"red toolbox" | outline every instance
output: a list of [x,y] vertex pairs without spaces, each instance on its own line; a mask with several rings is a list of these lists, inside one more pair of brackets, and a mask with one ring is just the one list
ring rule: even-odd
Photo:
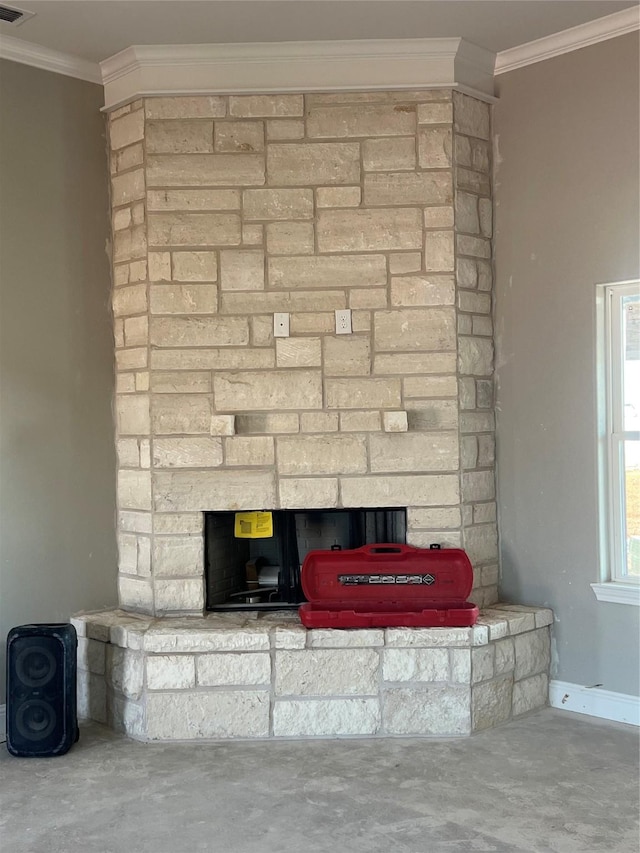
[[350,550],[315,550],[308,553],[303,563],[301,575],[302,588],[308,601],[300,606],[299,613],[302,623],[309,628],[420,627],[466,627],[475,624],[479,614],[478,606],[466,601],[472,587],[473,571],[467,554],[462,549],[434,547],[423,549],[401,544],[373,544]]

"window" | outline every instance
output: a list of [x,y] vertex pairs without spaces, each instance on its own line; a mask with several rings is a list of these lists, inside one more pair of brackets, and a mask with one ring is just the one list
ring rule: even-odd
[[598,599],[640,605],[640,281],[598,285],[597,309],[598,315],[598,404],[600,497],[601,583],[591,584]]

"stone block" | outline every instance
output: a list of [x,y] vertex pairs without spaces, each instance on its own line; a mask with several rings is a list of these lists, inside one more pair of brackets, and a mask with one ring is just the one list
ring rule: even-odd
[[458,306],[461,311],[489,314],[491,311],[491,295],[487,293],[481,293],[463,290],[458,290]]
[[210,424],[210,431],[212,435],[234,435],[236,430],[235,419],[235,415],[213,415]]
[[226,98],[219,96],[170,96],[166,97],[145,98],[145,111],[147,119],[179,119],[202,118],[213,118],[224,117],[226,113]]
[[393,277],[391,281],[391,305],[402,307],[455,305],[455,288],[453,276],[411,276]]
[[356,629],[352,630],[328,629],[314,629],[307,632],[307,644],[309,648],[372,648],[384,646],[384,632],[380,629]]
[[336,432],[339,427],[339,414],[336,412],[312,412],[308,413],[302,413],[300,417],[300,431],[304,433],[317,433]]
[[493,323],[491,317],[487,316],[473,316],[471,333],[475,336],[484,336],[491,337],[493,334]]
[[[364,182],[364,201],[366,205],[380,206],[408,204],[423,205],[444,205],[452,203],[453,193],[451,171],[444,171],[383,173],[377,174],[366,174]],[[413,248],[413,246],[391,246],[388,248]],[[393,211],[388,210],[385,216],[392,218]]]
[[341,479],[342,502],[345,507],[353,507],[436,506],[457,504],[459,497],[458,477],[454,475],[414,475],[347,477]]
[[271,679],[271,662],[269,653],[238,653],[206,654],[197,656],[197,676],[198,684],[202,686],[258,685],[269,684]]
[[550,642],[549,631],[545,628],[517,635],[514,639],[515,647],[515,672],[514,676],[517,681],[535,674],[548,671],[550,663]]
[[451,376],[420,376],[408,377],[403,381],[403,386],[405,398],[439,398],[456,397],[458,392],[458,383],[454,374]]
[[115,317],[128,316],[145,313],[148,307],[146,285],[142,284],[137,284],[132,286],[118,287],[114,289],[112,296],[113,313]]
[[454,92],[453,98],[454,116],[454,128],[456,132],[486,140],[490,139],[490,112],[488,104],[459,92]]
[[467,685],[471,683],[471,649],[454,648],[449,650],[451,669],[451,681]]
[[359,186],[349,187],[319,187],[316,191],[316,203],[318,208],[347,207],[359,207],[361,200],[361,189]]
[[435,206],[425,208],[424,213],[424,224],[426,228],[436,228],[445,229],[454,227],[454,208],[451,206]]
[[156,536],[153,543],[153,569],[155,577],[167,577],[202,576],[204,561],[203,554],[203,541],[202,536],[168,536],[164,537]]
[[478,196],[461,191],[456,194],[455,204],[456,220],[456,227],[458,231],[465,232],[469,234],[479,234],[480,228],[478,210]]
[[471,660],[472,666],[472,682],[475,684],[493,678],[494,674],[495,649],[493,643],[485,646],[481,646],[472,650],[472,656]]
[[466,255],[479,258],[491,258],[491,242],[482,238],[458,233],[456,236],[456,251],[458,255]]
[[500,675],[513,672],[515,665],[515,658],[514,639],[510,638],[506,638],[495,642],[495,674]]
[[390,648],[436,648],[459,647],[469,647],[471,632],[469,628],[431,628],[427,629],[413,628],[391,628],[386,630],[385,645]]
[[118,599],[121,606],[134,611],[138,611],[149,613],[153,612],[153,589],[150,583],[146,580],[132,578],[121,575],[117,579],[118,589]]
[[278,649],[301,649],[305,648],[307,636],[307,629],[301,625],[292,625],[286,627],[280,626],[276,626],[271,635],[273,648]]
[[176,613],[200,613],[204,607],[204,586],[202,577],[183,579],[156,579],[154,585],[154,593],[155,610],[157,615]]
[[[465,529],[465,548],[474,566],[493,561],[498,560],[498,552],[497,529],[495,523],[472,526]],[[463,487],[463,496],[465,495],[464,486]]]
[[147,206],[149,211],[167,211],[171,210],[190,211],[225,210],[240,210],[240,190],[228,189],[197,189],[162,189],[158,190],[148,189],[147,194]]
[[439,168],[448,169],[452,163],[452,131],[450,127],[427,127],[419,129],[418,138],[418,163],[421,168],[432,169]]
[[273,117],[280,116],[284,117],[299,116],[304,115],[304,104],[302,95],[294,94],[271,94],[267,95],[253,95],[231,96],[229,100],[229,115],[237,117]]
[[264,243],[264,225],[257,223],[243,223],[242,232],[242,241],[245,246],[262,246]]
[[240,317],[225,317],[213,316],[205,318],[187,317],[164,317],[158,316],[152,318],[150,332],[150,341],[153,346],[162,347],[198,347],[241,346],[249,343],[249,332],[247,319]]
[[128,204],[135,200],[144,198],[145,194],[145,188],[144,171],[140,169],[112,177],[112,184],[111,203],[113,207]]
[[355,256],[297,257],[269,258],[269,287],[284,289],[342,287],[364,287],[387,284],[386,260],[383,255],[353,255]]
[[261,189],[259,190],[248,190],[243,193],[243,215],[245,220],[304,220],[313,218],[313,192],[309,189]]
[[405,252],[401,253],[393,253],[389,255],[389,269],[392,275],[403,274],[420,270],[422,265],[422,254],[419,252]]
[[278,471],[280,475],[314,475],[364,473],[367,469],[367,458],[365,440],[361,437],[331,434],[329,435],[308,435],[292,437],[282,437],[278,439]]
[[340,430],[346,432],[362,432],[379,431],[381,427],[381,419],[380,412],[376,411],[344,411],[340,413]]
[[275,354],[273,350],[261,349],[252,349],[245,348],[181,349],[172,349],[168,350],[152,349],[151,354],[151,365],[153,370],[214,370],[237,369],[261,369],[274,367],[275,361]]
[[380,727],[380,710],[378,698],[348,698],[346,699],[313,700],[276,700],[273,711],[273,733],[275,737],[330,737],[368,735],[378,734]]
[[250,121],[228,121],[215,123],[215,151],[220,152],[258,152],[264,150],[264,126],[262,122]]
[[147,471],[119,470],[117,477],[117,486],[118,506],[123,509],[144,510],[151,509],[151,490],[150,473]]
[[314,185],[359,184],[360,180],[360,169],[359,144],[350,142],[346,143],[330,142],[332,143],[307,143],[269,144],[267,151],[267,173],[269,183],[282,186],[299,185],[307,186]]
[[290,316],[290,330],[292,335],[305,334],[332,333],[335,331],[335,315],[333,311],[330,313],[312,312],[314,313],[302,312],[292,313]]
[[143,691],[144,659],[140,652],[121,648],[108,644],[106,648],[106,679],[115,691],[133,699],[139,699]]
[[171,121],[159,121],[149,120],[146,125],[145,134],[146,154],[212,153],[213,149],[213,122],[184,120],[179,122]]
[[535,619],[535,627],[539,628],[551,625],[553,624],[553,611],[549,609],[537,608],[534,615]]
[[163,468],[185,467],[189,468],[216,467],[222,464],[222,453],[221,440],[207,436],[208,437],[188,438],[184,437],[174,438],[158,438],[154,439],[153,456],[154,467]]
[[[245,293],[238,293],[228,292],[221,295],[221,312],[228,314],[239,314],[243,317],[253,314],[271,314],[275,312],[330,312],[348,307],[344,291],[333,290],[317,291],[274,291],[266,293],[252,291],[249,300]],[[313,332],[320,331],[320,326],[324,327],[326,319],[320,318],[306,330]],[[330,329],[334,326],[334,320],[332,316]],[[302,331],[298,327],[294,333]],[[353,317],[354,332],[356,323]],[[276,260],[285,260],[285,258],[280,258]]]
[[147,239],[145,227],[140,225],[114,234],[114,251],[113,258],[115,263],[122,261],[129,261],[135,259],[140,259],[146,257],[147,249]]
[[209,396],[193,394],[176,394],[172,395],[157,395],[153,401],[151,422],[154,435],[186,434],[184,435],[209,434],[212,411],[212,404]]
[[239,250],[223,250],[220,254],[220,283],[222,290],[250,291],[263,290],[265,285],[264,251],[260,250],[237,249]]
[[477,468],[478,449],[477,436],[461,436],[460,451],[462,467],[466,470]]
[[173,252],[173,279],[177,281],[199,282],[202,281],[217,281],[217,256],[215,252],[199,252]]
[[246,414],[236,416],[236,431],[239,433],[265,433],[270,434],[293,433],[299,432],[299,415],[294,413],[262,413],[260,414]]
[[214,396],[218,410],[235,411],[250,411],[322,408],[322,385],[320,371],[313,370],[294,369],[274,371],[269,374],[269,381],[265,382],[264,376],[258,373],[239,372],[233,373],[217,373],[214,377]]
[[155,655],[146,657],[146,682],[148,690],[161,690],[186,689],[195,687],[195,657],[191,655]]
[[149,399],[148,395],[130,395],[124,396],[118,395],[116,399],[116,415],[118,435],[141,435],[148,434],[150,429]]
[[273,317],[268,316],[253,316],[250,318],[251,338],[251,345],[258,347],[272,347],[274,342],[273,329]]
[[349,294],[349,307],[354,310],[361,309],[384,309],[388,307],[387,294],[387,289],[380,287],[378,288],[365,288],[361,289],[357,288],[350,289]]
[[549,686],[547,674],[539,674],[515,683],[513,687],[513,717],[547,706],[549,702]]
[[314,477],[307,479],[302,478],[290,479],[279,478],[280,507],[290,509],[306,509],[336,507],[338,503],[338,480],[336,479]]
[[373,369],[374,374],[397,374],[403,376],[411,374],[423,374],[454,373],[456,369],[456,354],[452,352],[439,353],[434,351],[425,353],[415,352],[416,353],[375,354]]
[[457,685],[451,686],[439,685],[429,687],[398,689],[388,689],[384,691],[383,712],[383,724],[386,734],[411,735],[437,735],[441,736],[469,734],[471,729],[470,710],[470,690],[468,686]]
[[212,389],[211,374],[207,372],[169,371],[154,371],[151,377],[151,388],[154,393],[210,393]]
[[460,428],[462,433],[475,433],[492,431],[495,427],[495,420],[493,412],[465,412],[460,414]]
[[326,404],[328,408],[347,409],[372,409],[399,408],[401,404],[401,396],[400,381],[396,379],[368,378],[340,378],[325,380],[326,394]]
[[142,143],[138,142],[122,149],[117,151],[112,151],[111,156],[111,172],[121,172],[142,165],[144,160],[144,151]]
[[400,649],[386,648],[383,654],[383,679],[387,682],[444,682],[449,681],[449,653],[446,648],[410,649]]
[[428,103],[424,104],[419,104],[417,110],[418,124],[450,124],[453,120],[453,109],[451,103]]
[[457,429],[459,420],[458,405],[455,400],[425,399],[412,399],[405,402],[407,409],[410,431],[441,430]]
[[406,433],[408,430],[408,419],[406,411],[386,411],[382,413],[383,423],[383,430],[388,433]]
[[104,677],[93,673],[79,672],[77,679],[77,712],[80,720],[93,720],[100,723],[107,723],[107,691]]
[[269,141],[288,140],[300,139],[304,137],[304,121],[300,120],[291,120],[284,119],[280,120],[266,121],[266,136]]
[[137,439],[118,439],[116,443],[116,448],[118,463],[118,467],[139,467],[139,449]]
[[128,228],[132,224],[131,213],[131,209],[127,207],[116,211],[115,211],[112,218],[113,228],[116,231]]
[[462,487],[464,500],[469,503],[478,501],[493,500],[495,496],[495,476],[493,471],[482,471],[480,472],[468,472],[463,475]]
[[472,731],[478,731],[486,729],[507,721],[511,715],[513,681],[511,676],[507,675],[497,679],[474,687],[472,691]]
[[411,171],[415,169],[416,159],[415,136],[399,138],[369,139],[363,141],[362,146],[363,166],[365,171],[379,172]]
[[269,733],[269,696],[266,691],[188,691],[176,693],[154,693],[147,697],[147,734],[150,740],[187,740],[207,738],[267,737]]
[[461,521],[460,511],[458,507],[436,508],[430,508],[428,509],[409,507],[407,511],[407,523],[409,528],[421,528],[433,530],[442,529],[450,529],[460,527]]
[[220,621],[217,628],[207,618],[197,617],[194,625],[191,619],[177,621],[173,620],[156,621],[143,636],[143,647],[146,652],[159,653],[191,653],[268,651],[270,647],[268,630],[263,627],[254,630],[250,628],[239,628],[232,630],[220,627]]
[[483,610],[483,616],[494,617],[506,621],[508,628],[507,633],[512,636],[534,630],[535,626],[535,617],[534,612],[505,610],[502,605],[498,605],[496,609],[490,608]]
[[312,650],[277,650],[275,658],[275,695],[314,696],[368,694],[373,695],[378,693],[378,679],[379,657],[378,652],[372,649],[316,649]]
[[429,272],[453,272],[455,265],[453,231],[427,231],[425,235],[425,269]]
[[443,471],[458,470],[458,447],[457,434],[453,432],[412,433],[406,432],[396,435],[383,433],[370,436],[370,464],[372,473],[390,472]]
[[272,472],[231,470],[187,471],[159,471],[154,474],[154,510],[159,511],[191,511],[236,510],[247,504],[247,495],[251,496],[253,505],[260,507],[276,507],[275,480]]
[[479,445],[478,460],[480,466],[492,466],[495,461],[495,437],[492,435],[480,435],[478,438],[478,447]]
[[116,351],[116,372],[147,367],[148,352],[146,347],[138,348],[125,349]]
[[217,314],[218,290],[216,285],[186,284],[173,284],[161,285],[150,285],[150,309],[152,314]]
[[490,177],[478,172],[469,170],[459,166],[456,170],[456,177],[457,189],[462,190],[467,190],[478,194],[489,195],[491,191]]
[[276,343],[276,365],[281,368],[300,367],[320,367],[322,358],[321,353],[321,340],[317,338],[277,338]]
[[350,105],[334,105],[312,106],[307,113],[307,135],[311,138],[330,138],[380,136],[401,136],[415,133],[415,107],[411,106],[399,108],[391,104],[372,105],[368,104],[361,107]]
[[187,187],[191,185],[195,187],[229,187],[262,186],[265,182],[264,156],[260,154],[164,154],[147,156],[147,187]]
[[491,239],[493,230],[492,225],[492,203],[490,199],[484,198],[480,198],[478,202],[479,207],[480,229],[483,236]]
[[262,436],[249,437],[241,436],[225,439],[225,465],[230,466],[267,466],[274,464],[274,442],[272,437]]
[[312,255],[314,250],[314,231],[312,222],[271,222],[267,224],[266,233],[267,249],[270,254],[279,255]]
[[110,146],[112,150],[116,151],[143,139],[144,135],[144,113],[139,109],[120,118],[110,121],[109,126]]
[[[377,351],[407,351],[414,350],[429,351],[456,350],[456,321],[454,308],[446,308],[414,309],[380,311],[374,312],[375,345]],[[416,358],[427,358],[421,354]]]
[[205,246],[236,245],[240,243],[241,237],[240,217],[234,213],[194,213],[168,212],[149,214],[148,230],[149,246]]
[[325,337],[323,342],[324,346],[324,376],[366,376],[370,375],[371,365],[370,342],[369,337],[361,337],[344,336],[340,337]]
[[459,372],[464,375],[487,376],[491,375],[493,371],[493,356],[494,354],[492,341],[484,338],[466,337],[461,337],[458,342],[459,350],[458,356],[459,368]]
[[155,533],[160,534],[194,534],[203,535],[203,531],[204,521],[202,513],[172,513],[167,515],[155,514],[153,528]]
[[150,252],[148,255],[148,268],[149,280],[153,282],[162,281],[170,281],[172,276],[171,267],[171,254],[168,252]]
[[105,671],[105,643],[79,636],[78,640],[77,653],[77,664],[79,669],[94,673],[98,675],[104,675]]

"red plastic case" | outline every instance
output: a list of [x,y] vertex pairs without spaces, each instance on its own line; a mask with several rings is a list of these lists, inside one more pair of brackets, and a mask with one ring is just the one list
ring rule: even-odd
[[316,550],[308,553],[303,563],[301,575],[302,588],[308,601],[299,607],[301,622],[308,628],[421,627],[466,627],[475,624],[479,614],[478,606],[465,600],[472,590],[473,570],[467,554],[461,549],[422,549],[406,545],[382,543],[349,550]]

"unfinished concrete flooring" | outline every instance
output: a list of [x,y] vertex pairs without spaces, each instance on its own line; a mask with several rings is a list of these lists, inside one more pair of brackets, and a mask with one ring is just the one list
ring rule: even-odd
[[82,730],[81,739],[67,756],[54,759],[14,759],[0,746],[0,849],[5,853],[326,853],[512,853],[594,853],[598,851],[638,853],[638,730],[547,710],[502,727],[462,740],[365,740],[188,744],[146,744],[134,742],[94,724]]

